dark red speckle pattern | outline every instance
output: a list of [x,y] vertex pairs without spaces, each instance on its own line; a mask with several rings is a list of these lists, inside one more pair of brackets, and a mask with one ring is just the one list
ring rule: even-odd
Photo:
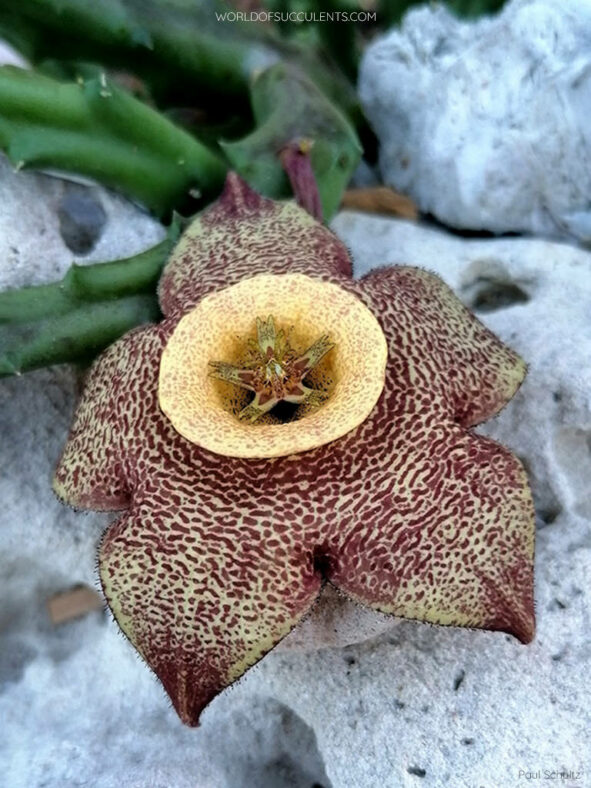
[[[230,175],[224,195],[185,234],[161,278],[160,297],[166,318],[161,324],[133,330],[103,353],[91,370],[53,485],[58,495],[73,506],[104,510],[127,510],[105,534],[100,551],[100,573],[106,598],[120,626],[161,680],[183,721],[195,726],[203,706],[283,638],[312,606],[325,578],[356,601],[382,611],[434,623],[503,630],[528,643],[534,633],[533,578],[534,516],[524,468],[510,452],[491,440],[474,435],[468,428],[494,415],[513,395],[525,373],[524,364],[462,306],[440,279],[422,270],[403,267],[383,268],[353,282],[348,254],[336,237],[292,204],[279,204],[259,197],[235,176]],[[181,437],[162,413],[156,400],[159,363],[163,347],[181,316],[209,292],[261,273],[300,272],[336,283],[358,295],[380,321],[390,348],[385,390],[368,419],[344,438],[308,452],[278,459],[242,460],[209,453]]]

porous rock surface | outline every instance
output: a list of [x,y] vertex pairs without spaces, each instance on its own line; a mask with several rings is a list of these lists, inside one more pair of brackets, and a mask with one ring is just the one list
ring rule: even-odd
[[[117,259],[137,254],[163,239],[165,232],[161,225],[118,194],[92,185],[85,185],[43,174],[24,171],[17,173],[6,157],[0,154],[0,291],[32,284],[42,284],[59,280],[66,272],[74,260],[80,264]],[[77,223],[88,232],[87,222],[72,209],[74,204],[79,205],[80,201],[93,204],[104,220],[94,223],[91,246],[83,250],[83,256],[77,258],[71,247]],[[68,206],[68,232],[64,228],[64,203]]]
[[[486,323],[530,362],[530,375],[518,395],[485,431],[507,443],[529,466],[538,507],[537,590],[538,636],[527,648],[504,634],[464,631],[374,617],[329,598],[291,638],[303,645],[365,641],[342,649],[274,651],[208,707],[198,730],[183,728],[158,684],[106,613],[96,612],[56,628],[49,623],[44,605],[48,596],[82,582],[96,586],[95,553],[106,516],[74,512],[58,504],[50,490],[50,477],[68,428],[78,383],[69,368],[56,368],[0,381],[0,555],[2,647],[0,651],[0,759],[6,784],[13,788],[90,785],[102,788],[251,788],[358,788],[381,786],[452,786],[508,788],[530,784],[520,773],[537,769],[582,770],[582,745],[589,725],[590,692],[580,677],[589,654],[590,508],[585,489],[591,476],[590,336],[588,306],[591,301],[591,253],[544,241],[465,241],[403,222],[347,213],[336,218],[334,228],[352,250],[358,276],[380,261],[418,264],[439,272]],[[0,215],[2,286],[57,279],[69,265],[71,254],[61,241],[52,190],[60,187],[42,176],[6,173],[11,180]],[[110,215],[92,259],[126,256],[161,239],[161,227],[125,204],[119,213]],[[28,211],[40,219],[19,224],[10,218]],[[18,250],[19,267],[5,252],[12,247]],[[367,641],[374,625],[388,631]]]
[[591,240],[591,72],[591,0],[511,0],[498,15],[473,22],[460,21],[441,4],[426,4],[407,13],[401,26],[375,41],[365,53],[360,75],[360,94],[364,109],[380,140],[380,165],[383,178],[391,186],[413,197],[421,210],[454,227],[503,233],[515,231]]

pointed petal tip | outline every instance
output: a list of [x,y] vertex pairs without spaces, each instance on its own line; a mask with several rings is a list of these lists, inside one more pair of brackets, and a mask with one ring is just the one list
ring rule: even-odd
[[268,201],[253,189],[249,185],[242,177],[235,172],[231,171],[227,175],[223,191],[220,197],[218,204],[223,206],[224,209],[230,213],[234,213],[249,212],[258,209]]
[[526,645],[534,641],[536,628],[533,594],[527,593],[526,598],[519,602],[516,596],[514,603],[510,608],[507,606],[501,615],[484,628],[504,632],[518,640],[521,644]]
[[201,723],[200,718],[201,714],[201,710],[194,712],[187,710],[185,711],[177,707],[173,701],[173,705],[178,716],[182,723],[186,726],[192,728],[197,728],[201,727]]
[[200,666],[193,665],[182,659],[179,665],[173,660],[166,663],[152,666],[169,697],[176,712],[183,724],[189,727],[196,728],[200,726],[202,713],[209,704],[225,687],[227,682],[221,682],[216,670],[209,669],[204,663]]
[[512,635],[524,645],[528,645],[534,640],[536,632],[535,619],[533,615],[530,620],[518,622],[511,632]]
[[[532,541],[524,558],[513,571],[513,576],[508,587],[513,592],[507,594],[505,605],[507,626],[506,630],[525,646],[534,640],[536,627],[535,610],[533,553],[533,534]],[[533,514],[529,519],[532,530],[534,526]]]

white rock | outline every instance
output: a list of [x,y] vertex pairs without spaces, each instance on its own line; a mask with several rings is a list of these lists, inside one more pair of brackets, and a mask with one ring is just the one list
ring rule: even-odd
[[278,651],[305,650],[334,647],[342,647],[361,642],[390,630],[395,626],[396,622],[390,617],[362,607],[353,603],[328,584],[323,589],[309,615],[277,646]]
[[441,5],[432,4],[408,12],[401,27],[374,42],[365,53],[360,76],[360,94],[365,111],[380,140],[380,167],[386,183],[414,197],[422,211],[431,213],[443,222],[454,227],[497,232],[520,231],[551,235],[570,235],[585,241],[591,240],[591,53],[591,0],[513,0],[496,16],[469,23],[458,20]]
[[[590,347],[591,254],[567,246],[540,241],[466,241],[400,221],[379,219],[348,213],[335,219],[335,228],[354,253],[357,275],[382,262],[414,263],[438,271],[468,303],[481,303],[492,282],[501,280],[508,298],[520,289],[529,300],[479,315],[530,362],[530,374],[518,396],[486,430],[507,443],[528,463],[541,515],[537,554],[538,638],[527,648],[502,635],[395,622],[382,637],[344,649],[270,654],[209,706],[197,731],[182,727],[160,687],[108,616],[97,612],[56,629],[49,625],[43,605],[48,596],[76,582],[94,583],[95,548],[106,519],[96,515],[71,512],[54,501],[48,483],[65,436],[75,397],[75,380],[68,370],[48,370],[0,382],[0,501],[0,545],[3,605],[0,620],[3,631],[0,658],[0,763],[10,788],[87,784],[101,788],[177,788],[309,787],[441,786],[511,788],[525,784],[518,770],[584,768],[584,732],[590,728],[591,693],[581,677],[589,652],[589,507],[585,486],[591,460],[584,443],[591,433],[588,362]],[[325,604],[306,623],[311,638],[337,614]],[[44,251],[49,269],[62,272],[70,257],[63,249],[58,261]],[[18,224],[5,227],[6,237],[19,248],[22,241]],[[30,277],[47,278],[30,255]],[[355,619],[338,613],[338,627]]]
[[13,47],[5,41],[0,39],[0,65],[11,65],[23,68],[27,68],[28,64],[24,57]]

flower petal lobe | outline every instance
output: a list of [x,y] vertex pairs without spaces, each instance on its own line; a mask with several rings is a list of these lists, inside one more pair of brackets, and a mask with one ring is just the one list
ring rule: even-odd
[[442,624],[506,631],[529,643],[534,633],[533,576],[534,510],[524,468],[508,450],[491,440],[470,434],[455,424],[442,425],[422,435],[409,414],[397,422],[406,438],[415,435],[411,445],[392,447],[401,451],[390,467],[372,481],[370,496],[363,505],[356,505],[356,525],[347,533],[338,549],[335,569],[329,576],[330,581],[357,602],[394,615]]
[[496,415],[514,395],[525,377],[526,365],[518,355],[503,343],[472,314],[438,276],[421,269],[397,266],[377,269],[359,281],[360,293],[366,299],[376,315],[380,316],[392,336],[391,359],[406,366],[408,385],[416,389],[415,398],[425,393],[433,397],[443,398],[455,421],[465,427],[471,427]]
[[321,225],[292,201],[278,202],[261,197],[234,173],[230,173],[222,197],[198,217],[185,232],[165,268],[160,282],[159,293],[162,310],[167,316],[178,311],[185,313],[209,292],[235,284],[242,279],[258,274],[303,273],[318,278],[337,279],[351,276],[351,265],[346,248],[331,231]]
[[100,550],[99,565],[104,594],[120,627],[161,680],[183,722],[197,726],[201,711],[214,696],[242,675],[292,629],[311,606],[319,593],[321,581],[307,553],[287,534],[281,540],[283,548],[288,540],[290,549],[278,549],[279,541],[266,538],[267,528],[234,508],[234,516],[220,512],[217,501],[183,495],[181,481],[169,476],[159,488],[159,499],[170,502],[168,506],[158,506],[153,497],[136,506],[107,531]]

